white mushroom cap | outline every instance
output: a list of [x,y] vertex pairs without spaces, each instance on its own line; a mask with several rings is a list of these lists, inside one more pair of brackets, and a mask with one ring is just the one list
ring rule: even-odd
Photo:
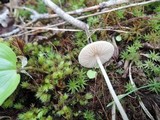
[[78,57],[79,61],[80,64],[85,67],[90,68],[95,67],[97,64],[96,56],[98,56],[100,59],[102,63],[102,64],[109,60],[112,56],[114,52],[114,47],[111,43],[104,41],[96,41],[98,42],[94,42],[89,44],[82,49]]

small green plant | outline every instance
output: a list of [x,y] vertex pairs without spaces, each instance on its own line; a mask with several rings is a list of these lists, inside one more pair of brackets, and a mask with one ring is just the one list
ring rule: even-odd
[[159,32],[151,32],[144,35],[145,42],[146,41],[154,45],[155,45],[160,43],[159,40],[160,39]]
[[70,107],[66,106],[62,106],[64,107],[56,113],[60,116],[62,116],[67,120],[73,119],[72,118],[73,114],[72,113],[72,109],[71,111]]
[[[29,17],[31,14],[29,11],[20,9],[18,11],[18,16],[24,17],[25,18],[29,18]],[[32,6],[28,6],[26,7],[30,7]]]
[[143,16],[143,8],[142,7],[138,7],[135,9],[133,9],[133,15],[139,17],[139,16]]
[[120,69],[117,69],[116,72],[117,73],[121,75],[125,72],[124,71],[121,67]]
[[147,70],[152,70],[153,66],[154,68],[154,63],[150,60],[146,60],[144,64],[143,63],[144,68],[149,69]]
[[125,86],[125,91],[128,92],[133,91],[135,89],[133,85],[131,83],[127,83]]
[[93,111],[87,110],[83,113],[83,115],[85,120],[95,120],[95,115]]
[[99,18],[97,17],[89,17],[87,20],[89,26],[95,26],[98,22],[99,24]]
[[85,3],[84,5],[85,0],[79,0],[78,2],[74,0],[71,0],[67,1],[71,4],[71,8],[74,10],[79,9],[85,7]]
[[87,84],[87,79],[85,74],[86,74],[82,69],[81,71],[77,71],[77,75],[80,77],[76,78],[74,79],[76,80],[69,80],[69,82],[67,86],[68,86],[68,91],[72,93],[72,94],[76,92],[78,92],[84,89],[85,89],[85,87]]
[[[33,5],[29,4],[29,6],[27,3],[26,7],[36,10],[38,13],[47,13],[47,9],[43,1],[41,0],[36,0],[35,3],[35,5]],[[30,11],[22,9],[19,9],[18,11],[18,15],[27,19],[28,19],[31,14]],[[38,6],[38,7],[37,8],[37,6]]]
[[155,16],[150,20],[148,21],[150,26],[151,26],[153,32],[157,32],[157,34],[160,29],[160,24],[159,20],[158,20],[160,16],[158,12],[157,16]]
[[148,58],[152,60],[153,61],[160,61],[160,58],[159,53],[155,53],[155,51],[152,52],[151,50],[149,54],[148,53]]
[[118,10],[116,13],[116,14],[119,20],[120,19],[124,19],[126,17],[124,16],[125,10]]
[[73,94],[76,92],[78,92],[80,87],[78,84],[79,83],[75,80],[69,80],[68,87],[68,91],[72,93]]
[[122,59],[131,60],[135,62],[139,61],[140,56],[138,52],[138,51],[142,46],[140,42],[138,41],[137,41],[131,46],[127,47],[127,50],[123,51],[121,55],[121,57]]
[[144,55],[148,58],[147,59],[143,61],[142,65],[142,69],[145,70],[143,71],[147,73],[145,74],[147,74],[149,78],[154,78],[152,77],[157,76],[157,78],[160,74],[160,67],[158,63],[159,63],[160,59],[158,58],[160,58],[159,53],[156,53],[155,51],[151,51],[147,54]]
[[154,79],[152,80],[150,80],[148,84],[149,86],[149,90],[156,93],[157,94],[159,94],[160,92],[160,82],[157,81],[159,80]]
[[45,108],[39,108],[31,107],[33,108],[28,111],[22,114],[19,114],[18,119],[21,120],[29,120],[27,119],[35,120],[40,119],[41,120],[45,120],[49,119],[50,120],[51,119],[52,120],[51,117],[52,116],[47,116],[46,118],[47,111],[48,113],[48,108],[43,107]]
[[83,41],[87,39],[86,36],[84,32],[78,32],[76,33],[75,34],[76,39],[75,44],[78,48],[82,48],[84,46],[86,46],[84,45],[88,42],[87,41]]
[[93,96],[91,93],[86,93],[85,95],[78,98],[77,101],[78,103],[79,101],[79,104],[83,106],[88,104],[91,98],[92,100]]
[[46,13],[47,11],[47,9],[43,1],[42,0],[38,0],[37,2],[37,6],[39,7],[34,7],[35,10],[37,10],[37,12],[42,13]]
[[77,78],[77,83],[80,88],[80,89],[84,89],[87,84],[86,71],[85,72],[82,68],[82,70],[78,72],[79,78]]

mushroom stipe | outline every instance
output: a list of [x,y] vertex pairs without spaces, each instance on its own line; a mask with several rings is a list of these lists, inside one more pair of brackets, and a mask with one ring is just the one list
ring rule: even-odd
[[114,100],[117,107],[123,119],[124,120],[129,120],[126,113],[125,112],[115,92],[112,85],[106,72],[102,64],[108,61],[113,55],[114,51],[114,47],[111,43],[104,41],[96,41],[98,42],[94,42],[87,45],[82,49],[78,57],[79,63],[83,66],[88,68],[92,68],[97,66],[97,65],[99,66],[104,77],[111,95],[112,95],[113,99]]

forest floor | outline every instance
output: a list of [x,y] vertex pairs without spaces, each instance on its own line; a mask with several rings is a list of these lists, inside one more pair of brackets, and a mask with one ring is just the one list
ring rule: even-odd
[[[120,100],[125,110],[129,120],[160,120],[160,35],[160,2],[153,0],[144,1],[142,0],[133,0],[129,2],[121,2],[117,5],[116,2],[124,0],[117,0],[110,2],[108,6],[101,7],[103,0],[91,0],[93,1],[81,0],[77,1],[73,0],[57,0],[53,1],[64,11],[73,11],[68,13],[89,25],[89,40],[85,31],[69,23],[56,15],[53,10],[45,5],[42,0],[25,0],[21,3],[14,3],[9,7],[17,6],[13,11],[7,27],[0,26],[0,42],[2,42],[9,45],[17,55],[26,58],[27,65],[24,67],[25,73],[20,73],[21,77],[21,81],[16,90],[3,104],[0,108],[0,120],[79,120],[123,120],[118,110],[119,109],[114,109],[115,106],[102,74],[99,68],[86,68],[80,65],[78,60],[78,56],[82,48],[86,46],[91,38],[93,42],[98,41],[107,41],[113,44],[115,49],[113,57],[108,62],[104,64],[105,69],[110,79],[116,94],[122,97]],[[21,67],[21,60],[18,58],[17,67],[18,71]],[[48,17],[35,18],[45,14]],[[80,13],[75,11],[82,8]]]

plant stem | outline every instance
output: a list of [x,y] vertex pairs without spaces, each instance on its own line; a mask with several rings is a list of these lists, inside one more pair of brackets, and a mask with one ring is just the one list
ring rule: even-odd
[[114,103],[112,106],[112,120],[116,120],[116,105]]
[[48,74],[49,73],[41,69],[38,69],[30,66],[28,67],[21,68],[21,70],[33,70],[39,72]]
[[85,31],[89,29],[89,26],[85,23],[73,17],[65,12],[58,6],[53,2],[50,0],[43,0],[44,3],[49,7],[59,16],[66,21],[79,28]]
[[96,55],[96,59],[99,66],[104,77],[107,84],[109,90],[112,96],[119,111],[123,119],[124,120],[129,120],[120,102],[112,86],[108,76],[105,70],[99,57],[97,56]]

